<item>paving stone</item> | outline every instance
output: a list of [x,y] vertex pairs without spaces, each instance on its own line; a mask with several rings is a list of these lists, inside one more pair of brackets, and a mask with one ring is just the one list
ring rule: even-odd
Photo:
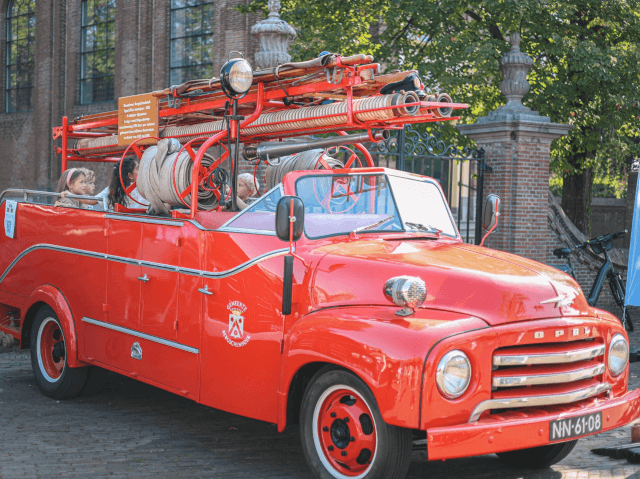
[[[0,479],[62,477],[71,479],[166,478],[209,478],[312,479],[301,449],[297,426],[280,435],[272,425],[212,409],[153,387],[104,370],[93,369],[87,387],[80,397],[66,401],[56,401],[41,395],[34,381],[29,353],[12,351],[0,354],[0,422],[4,440],[0,453]],[[408,478],[447,479],[453,477],[478,479],[640,479],[640,466],[631,465],[624,460],[615,460],[589,453],[592,448],[630,443],[631,432],[629,426],[578,441],[573,452],[559,464],[542,471],[525,471],[504,466],[492,455],[445,461],[429,461],[423,451],[414,452]],[[640,363],[633,363],[630,372],[630,389],[640,388]],[[640,332],[631,334],[632,345],[640,345]]]

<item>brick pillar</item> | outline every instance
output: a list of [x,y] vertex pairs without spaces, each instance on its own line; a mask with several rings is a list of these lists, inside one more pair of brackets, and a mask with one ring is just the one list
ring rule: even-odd
[[486,163],[493,168],[493,172],[485,174],[484,195],[497,194],[501,197],[499,226],[486,242],[485,246],[509,252],[542,262],[546,260],[552,232],[547,225],[550,157],[550,146],[552,141],[568,133],[571,126],[551,123],[549,117],[543,117],[521,104],[521,100],[530,88],[525,76],[533,64],[531,58],[519,49],[520,38],[517,33],[511,36],[512,50],[501,58],[500,65],[504,79],[499,86],[507,99],[507,104],[471,125],[457,125],[458,130],[475,141],[477,146],[485,149]]

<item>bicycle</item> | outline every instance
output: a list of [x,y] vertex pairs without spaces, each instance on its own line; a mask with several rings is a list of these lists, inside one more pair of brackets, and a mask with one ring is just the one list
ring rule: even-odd
[[597,255],[604,254],[605,258],[605,264],[599,269],[587,299],[588,304],[595,307],[605,282],[608,281],[614,299],[618,305],[623,311],[623,316],[621,322],[627,331],[633,331],[634,327],[630,317],[624,306],[625,296],[625,287],[622,276],[619,272],[614,270],[613,264],[607,252],[612,249],[612,241],[628,233],[627,229],[616,233],[598,236],[572,248],[559,248],[554,250],[553,254],[560,259],[566,258],[568,264],[556,267],[576,279],[570,256],[574,252],[578,252],[588,247]]

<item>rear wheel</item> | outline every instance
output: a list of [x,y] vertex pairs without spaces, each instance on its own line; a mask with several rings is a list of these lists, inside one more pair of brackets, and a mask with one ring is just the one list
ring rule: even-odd
[[50,307],[46,306],[39,310],[34,319],[31,331],[30,342],[31,360],[36,382],[40,390],[45,395],[57,399],[62,399],[75,397],[80,393],[86,382],[89,368],[69,368],[67,360],[67,349],[63,332],[56,314]]
[[507,452],[496,454],[502,463],[513,467],[531,469],[539,469],[548,467],[559,462],[569,455],[576,445],[579,440],[575,440],[567,442]]
[[352,374],[342,370],[325,369],[320,371],[312,380],[304,395],[300,414],[301,438],[304,453],[310,467],[318,479],[367,479],[382,478],[401,479],[406,476],[410,464],[412,451],[411,431],[386,424],[382,419],[374,397],[365,383]]

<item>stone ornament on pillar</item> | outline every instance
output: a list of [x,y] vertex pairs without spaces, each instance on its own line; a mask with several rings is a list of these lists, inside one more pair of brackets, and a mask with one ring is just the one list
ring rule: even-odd
[[251,34],[258,37],[259,43],[259,50],[255,55],[255,59],[257,68],[262,69],[273,68],[280,64],[287,63],[291,60],[291,56],[287,52],[289,43],[296,38],[296,32],[289,24],[280,18],[279,13],[281,6],[279,0],[269,0],[268,4],[269,14],[268,18],[257,23],[251,29]]
[[528,121],[550,123],[550,117],[540,116],[538,112],[532,110],[522,104],[522,99],[530,91],[530,85],[527,80],[527,75],[534,63],[530,56],[520,50],[521,36],[517,33],[513,33],[510,37],[511,50],[499,60],[499,66],[503,76],[500,86],[500,90],[507,99],[507,103],[485,117],[478,118],[477,123],[486,123],[498,121]]
[[475,124],[455,126],[460,132],[475,141],[478,148],[484,148],[486,163],[494,169],[484,177],[484,194],[497,193],[501,198],[501,212],[500,225],[494,234],[489,237],[485,245],[545,263],[549,258],[554,236],[548,224],[549,200],[550,150],[553,140],[567,134],[572,125],[552,123],[549,117],[543,116],[522,104],[522,98],[529,92],[530,86],[526,77],[534,62],[527,54],[520,51],[520,35],[514,34],[510,37],[511,49],[498,61],[503,77],[499,88],[506,98],[506,104],[478,120]]

